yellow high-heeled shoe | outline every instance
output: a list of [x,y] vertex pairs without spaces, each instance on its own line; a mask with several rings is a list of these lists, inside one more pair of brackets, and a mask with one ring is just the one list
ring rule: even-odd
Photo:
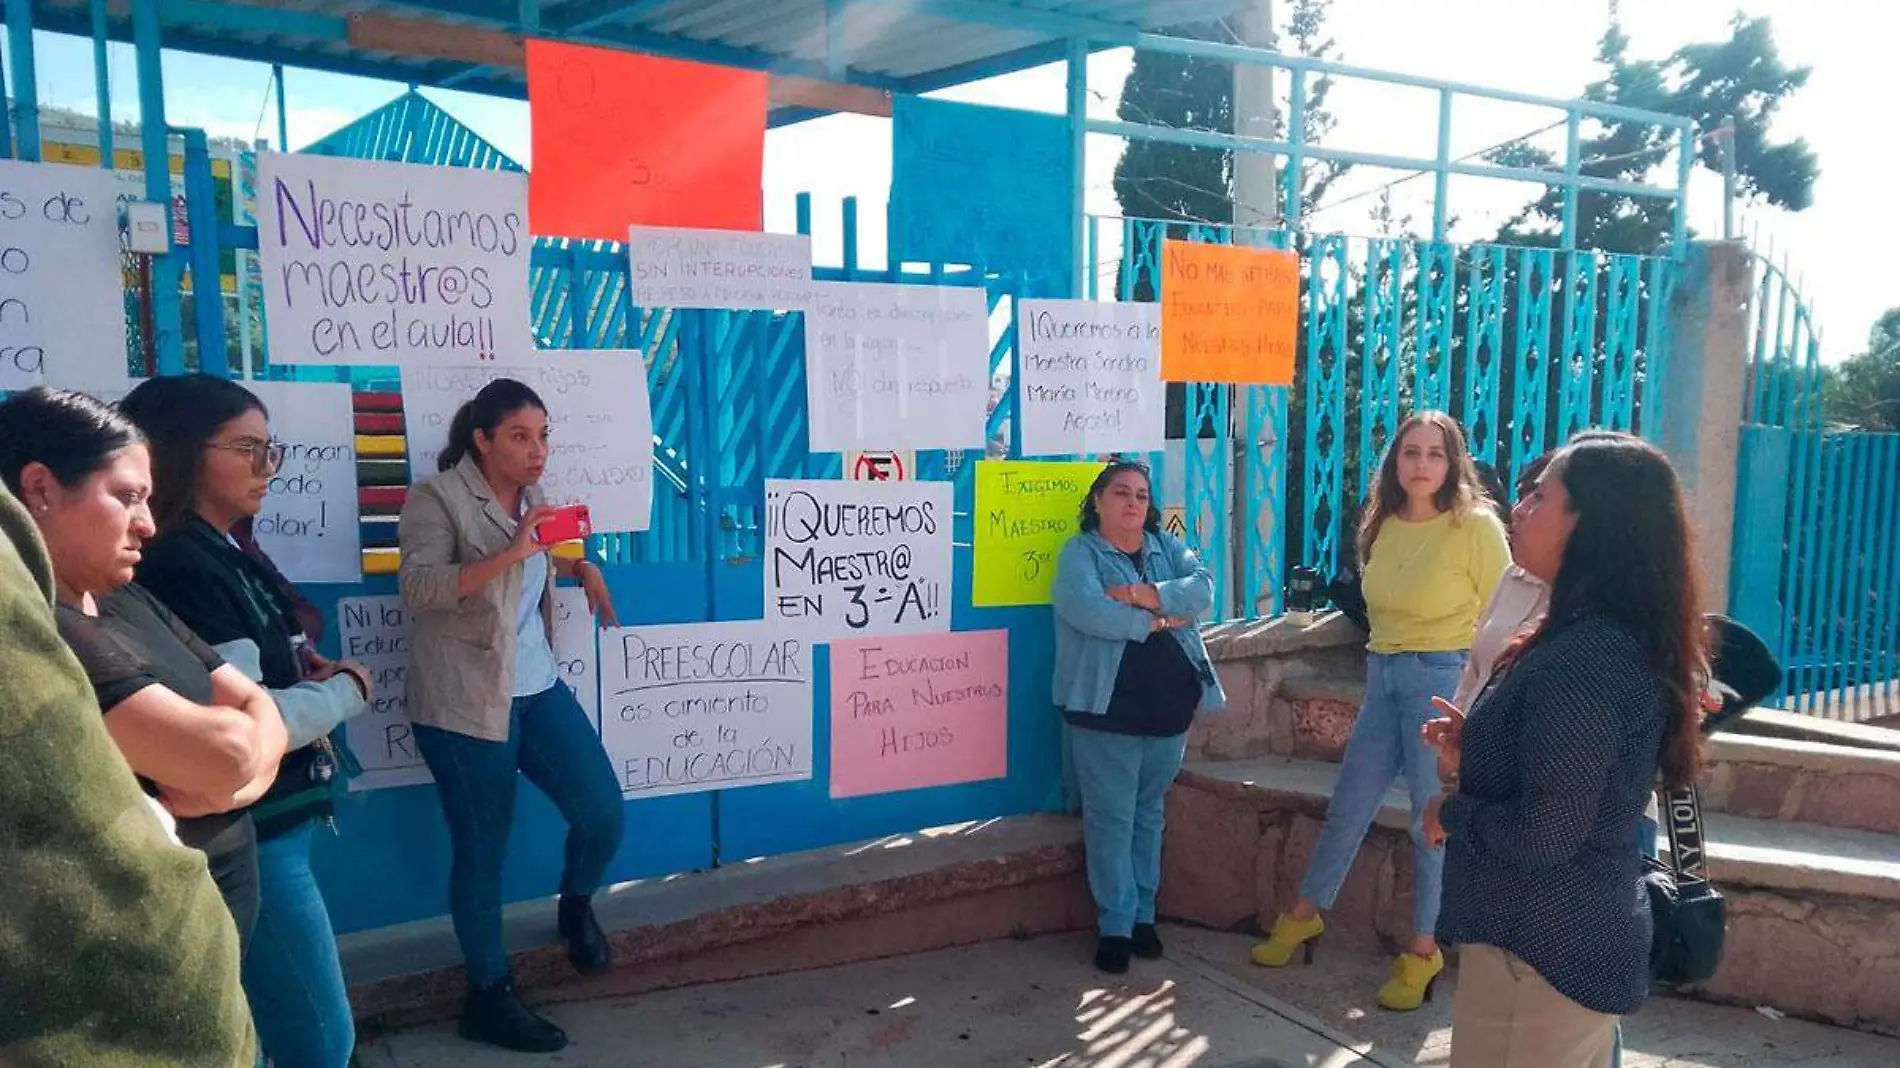
[[1394,962],[1391,978],[1382,986],[1378,994],[1378,1004],[1387,1010],[1403,1012],[1415,1011],[1425,1002],[1431,1002],[1436,981],[1444,969],[1443,950],[1436,950],[1429,958],[1406,952],[1399,955]]
[[1303,963],[1311,965],[1319,936],[1325,931],[1325,920],[1320,914],[1303,921],[1282,913],[1277,917],[1267,940],[1257,944],[1252,949],[1251,958],[1254,963],[1263,967],[1278,968],[1288,965],[1296,948],[1303,951]]

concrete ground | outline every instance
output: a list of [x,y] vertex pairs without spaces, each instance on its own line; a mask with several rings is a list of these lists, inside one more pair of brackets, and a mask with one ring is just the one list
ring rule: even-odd
[[[365,1040],[357,1056],[363,1068],[1109,1068],[1354,1068],[1448,1065],[1450,989],[1416,1015],[1386,1014],[1371,1005],[1389,962],[1366,955],[1321,953],[1313,967],[1271,972],[1247,964],[1248,936],[1167,927],[1168,956],[1111,983],[1088,965],[1093,939],[1081,934],[989,943],[913,956],[657,993],[628,999],[555,1005],[548,1012],[574,1039],[568,1051],[544,1058],[502,1053],[459,1041],[447,1023]],[[1628,1068],[1885,1068],[1900,1064],[1900,1041],[1793,1020],[1774,1020],[1749,1010],[1661,998],[1627,1022]]]

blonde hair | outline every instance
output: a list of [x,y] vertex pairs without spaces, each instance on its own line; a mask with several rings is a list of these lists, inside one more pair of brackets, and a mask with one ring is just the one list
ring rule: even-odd
[[1373,493],[1365,503],[1357,540],[1361,568],[1369,562],[1372,548],[1386,520],[1402,512],[1408,499],[1398,475],[1397,464],[1399,451],[1407,433],[1421,426],[1433,426],[1442,433],[1449,463],[1446,479],[1435,495],[1434,502],[1441,511],[1451,513],[1456,521],[1462,521],[1475,508],[1492,506],[1489,496],[1482,488],[1461,427],[1456,420],[1444,412],[1429,410],[1415,413],[1401,423],[1388,443]]

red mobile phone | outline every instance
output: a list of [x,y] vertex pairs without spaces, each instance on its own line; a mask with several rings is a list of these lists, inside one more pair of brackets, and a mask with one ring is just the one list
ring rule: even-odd
[[583,538],[591,534],[591,520],[587,505],[576,504],[557,508],[535,528],[534,539],[538,545],[550,546]]

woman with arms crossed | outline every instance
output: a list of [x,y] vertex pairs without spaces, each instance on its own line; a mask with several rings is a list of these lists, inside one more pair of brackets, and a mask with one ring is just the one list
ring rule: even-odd
[[217,655],[133,579],[144,541],[152,535],[150,454],[140,434],[123,416],[85,394],[39,388],[13,395],[0,404],[0,476],[28,509],[47,544],[57,591],[56,618],[61,633],[88,673],[109,733],[142,783],[176,816],[179,840],[203,852],[244,944],[248,944],[260,908],[255,830],[246,809],[271,787],[287,741],[286,729],[268,693]]
[[1196,618],[1212,607],[1213,575],[1183,543],[1161,530],[1146,466],[1126,461],[1110,464],[1097,478],[1082,502],[1080,532],[1066,543],[1058,559],[1053,591],[1056,644],[1054,694],[1068,726],[1074,773],[1082,800],[1087,876],[1098,910],[1097,968],[1112,974],[1126,973],[1132,956],[1154,959],[1164,952],[1154,921],[1160,875],[1165,794],[1183,762],[1186,734],[1197,711],[1218,710],[1226,701],[1200,638]]

